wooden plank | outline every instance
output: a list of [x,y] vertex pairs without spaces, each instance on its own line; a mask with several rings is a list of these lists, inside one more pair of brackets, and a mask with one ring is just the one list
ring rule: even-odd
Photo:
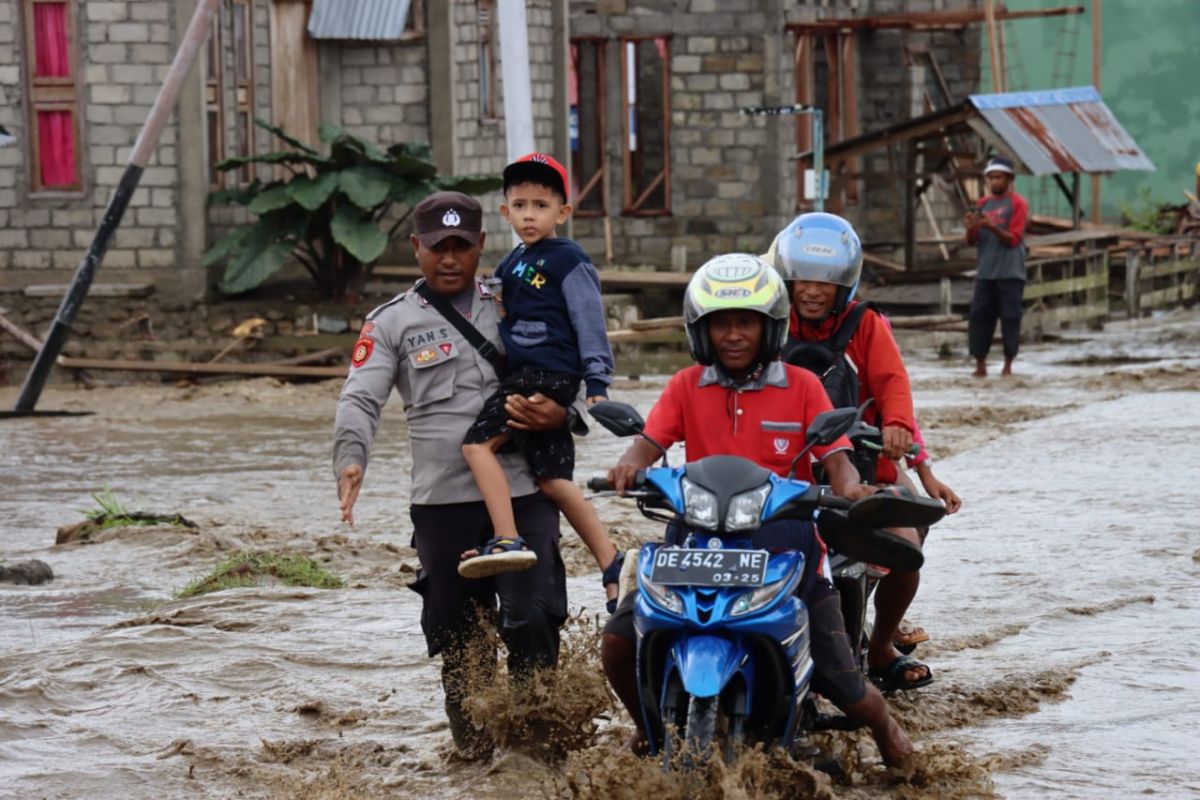
[[905,272],[904,266],[893,261],[868,253],[864,253],[863,256],[864,263],[874,266],[880,267],[895,272]]
[[1085,242],[1092,242],[1099,243],[1108,241],[1115,242],[1119,237],[1119,233],[1113,230],[1084,228],[1086,229],[1064,231],[1050,234],[1030,235],[1025,236],[1025,242],[1030,248],[1044,246],[1052,246]]
[[330,367],[296,366],[292,365],[232,363],[228,364],[203,364],[174,361],[122,360],[62,357],[57,363],[63,368],[76,369],[178,373],[186,374],[235,375],[275,377],[344,378],[348,372],[346,366]]
[[[691,278],[691,273],[641,271],[614,269],[597,271],[604,289],[619,287],[642,288],[685,288]],[[380,266],[373,269],[373,275],[377,277],[397,278],[416,281],[421,275],[419,267],[395,266]],[[491,270],[481,268],[478,273],[479,277],[487,277],[491,275]]]
[[[155,291],[155,286],[151,283],[94,283],[87,294],[91,297],[115,297],[136,298],[147,297]],[[64,296],[69,288],[69,284],[41,284],[24,287],[23,295],[30,297],[47,297]]]
[[1139,309],[1145,310],[1157,308],[1185,301],[1197,296],[1196,285],[1192,283],[1186,283],[1178,286],[1170,287],[1155,291],[1143,293],[1140,297]]
[[2,315],[0,315],[0,328],[7,332],[19,341],[29,347],[35,352],[39,352],[43,346],[42,342],[32,335],[12,322]]
[[948,314],[913,315],[901,316],[887,316],[888,320],[893,328],[902,329],[922,328],[933,327],[961,322],[965,319],[961,314]]
[[1138,274],[1139,279],[1149,279],[1200,270],[1200,259],[1190,261],[1173,261],[1155,264],[1146,264],[1140,267]]
[[1024,299],[1029,300],[1052,296],[1063,295],[1095,288],[1108,286],[1108,275],[1103,273],[1096,273],[1083,276],[1047,281],[1042,283],[1027,285],[1024,294]]
[[681,315],[676,317],[652,318],[632,322],[630,326],[632,330],[652,330],[668,328],[684,329],[684,319]]
[[1107,317],[1109,310],[1108,302],[1077,306],[1070,306],[1026,312],[1025,319],[1032,327],[1043,326],[1047,323],[1080,322]]

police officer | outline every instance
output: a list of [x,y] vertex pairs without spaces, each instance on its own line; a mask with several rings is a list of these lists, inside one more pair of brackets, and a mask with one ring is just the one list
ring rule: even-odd
[[[439,192],[423,200],[415,210],[412,243],[423,277],[416,286],[369,313],[354,348],[351,367],[337,405],[333,459],[343,520],[353,525],[353,507],[359,494],[380,415],[394,385],[403,400],[412,458],[410,508],[420,572],[412,588],[423,597],[422,624],[430,656],[442,653],[445,705],[455,743],[461,754],[473,758],[491,751],[485,736],[464,719],[461,703],[473,669],[483,670],[485,679],[495,668],[495,655],[479,627],[480,611],[494,612],[499,600],[498,627],[509,653],[509,673],[517,677],[556,662],[560,628],[566,616],[565,573],[559,550],[559,511],[537,488],[521,453],[499,455],[509,481],[518,528],[538,558],[536,566],[526,572],[502,574],[487,580],[467,580],[456,572],[461,554],[488,541],[493,535],[488,513],[460,448],[465,433],[499,383],[493,365],[436,309],[415,291],[423,282],[472,324],[488,340],[497,346],[500,303],[487,282],[475,280],[483,244],[482,211],[477,200],[456,192]],[[568,425],[577,433],[587,432],[578,408],[566,409],[542,395],[512,396],[507,407],[514,428],[546,431]]]

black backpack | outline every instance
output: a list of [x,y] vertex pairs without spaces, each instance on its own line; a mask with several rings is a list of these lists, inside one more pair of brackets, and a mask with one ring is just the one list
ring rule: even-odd
[[[788,363],[811,371],[819,378],[834,408],[858,406],[860,389],[857,371],[845,355],[845,351],[867,311],[876,309],[873,303],[861,301],[852,308],[840,326],[828,339],[818,342],[790,339],[784,348],[783,359]],[[875,481],[875,453],[859,446],[855,451],[853,460],[863,480],[870,483]]]

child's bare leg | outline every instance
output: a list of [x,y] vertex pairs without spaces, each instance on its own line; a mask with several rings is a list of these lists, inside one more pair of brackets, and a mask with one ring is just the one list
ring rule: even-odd
[[508,480],[495,452],[508,441],[508,434],[502,434],[485,442],[462,445],[462,452],[483,497],[496,537],[517,537],[517,533]]
[[[609,537],[592,504],[586,500],[580,488],[572,481],[560,478],[548,478],[537,481],[539,488],[558,506],[594,557],[598,566],[602,571],[608,567],[617,556],[617,550]],[[617,584],[609,584],[605,586],[608,599],[616,598]]]

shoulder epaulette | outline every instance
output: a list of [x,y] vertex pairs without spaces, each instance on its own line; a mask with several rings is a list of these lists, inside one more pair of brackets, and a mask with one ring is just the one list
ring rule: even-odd
[[372,320],[385,309],[402,301],[412,292],[412,288],[397,295],[374,309],[365,316],[364,320]]

